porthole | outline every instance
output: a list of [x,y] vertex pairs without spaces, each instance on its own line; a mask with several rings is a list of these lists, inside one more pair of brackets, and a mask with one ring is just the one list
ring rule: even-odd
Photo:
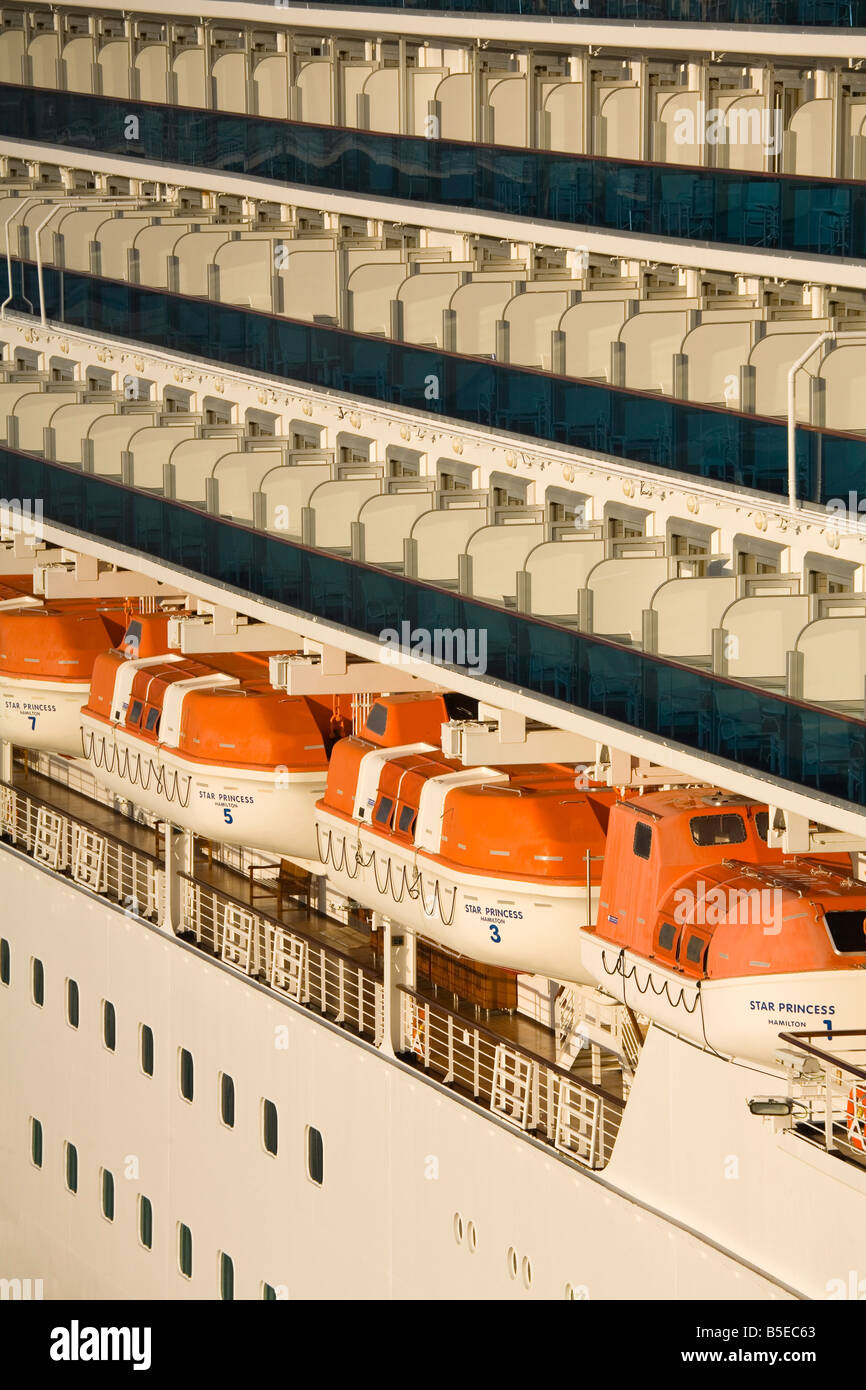
[[524,1287],[528,1290],[531,1288],[533,1275],[531,1262],[528,1256],[523,1258],[522,1265],[522,1276]]
[[475,1253],[477,1246],[477,1234],[474,1222],[468,1221],[466,1229],[466,1237],[468,1247],[471,1253]]
[[453,1220],[453,1226],[454,1236],[457,1243],[461,1245],[464,1235],[464,1226],[463,1219],[460,1213],[455,1213]]
[[513,1280],[517,1278],[519,1265],[517,1253],[514,1247],[509,1247],[507,1254],[507,1260],[509,1277]]

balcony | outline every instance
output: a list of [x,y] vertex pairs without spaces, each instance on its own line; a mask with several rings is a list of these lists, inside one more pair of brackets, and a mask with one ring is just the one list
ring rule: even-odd
[[[0,85],[0,135],[137,160],[154,160],[339,192],[456,207],[677,240],[696,240],[832,257],[866,257],[866,183],[788,175],[754,174],[528,150],[458,141],[383,134],[191,108]],[[135,138],[129,138],[131,116],[138,122]]]

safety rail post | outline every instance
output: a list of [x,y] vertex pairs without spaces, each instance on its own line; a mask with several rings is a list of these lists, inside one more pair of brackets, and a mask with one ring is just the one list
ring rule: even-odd
[[183,830],[166,820],[158,825],[163,836],[165,873],[161,925],[166,932],[176,934],[183,926],[182,901],[182,874],[192,874],[194,846],[192,832]]
[[344,960],[341,956],[338,960],[337,997],[337,1009],[336,1020],[339,1024],[345,1021],[345,964]]
[[833,1108],[832,1083],[829,1068],[825,1068],[825,1116],[824,1121],[825,1145],[829,1154],[836,1148],[833,1136]]
[[454,1020],[453,1015],[449,1014],[447,1018],[447,1067],[445,1079],[445,1084],[451,1084],[454,1080]]
[[408,928],[381,914],[374,913],[374,921],[382,943],[383,977],[383,1037],[379,1049],[391,1057],[405,1050],[404,1017],[400,986],[414,990],[416,983],[416,935]]

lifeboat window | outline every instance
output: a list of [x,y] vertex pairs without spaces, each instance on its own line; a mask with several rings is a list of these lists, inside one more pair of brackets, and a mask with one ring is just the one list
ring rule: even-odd
[[377,824],[390,826],[394,803],[393,799],[382,795],[374,812],[374,820]]
[[693,818],[689,823],[694,844],[703,847],[709,847],[743,843],[746,839],[745,825],[741,816],[733,814],[707,815]]
[[398,830],[403,833],[408,834],[412,832],[416,816],[416,809],[410,806],[405,806],[400,809],[398,820]]
[[366,725],[368,732],[378,735],[384,734],[387,722],[388,714],[388,708],[379,702],[372,706],[367,719]]
[[755,824],[757,833],[760,839],[766,843],[768,841],[769,815],[768,811],[758,811],[755,816]]
[[139,726],[143,707],[141,700],[134,700],[131,705],[127,719],[127,726]]
[[639,821],[635,826],[633,845],[633,851],[636,856],[646,860],[650,857],[652,842],[652,827],[645,823]]
[[686,949],[686,960],[691,964],[698,966],[702,966],[707,943],[702,937],[695,935],[690,935],[687,942]]
[[673,924],[667,923],[663,923],[659,929],[658,938],[658,945],[660,949],[666,952],[672,951],[677,935],[677,929]]
[[157,706],[152,706],[147,713],[145,723],[145,731],[150,733],[157,732],[160,718],[160,712]]
[[849,952],[866,953],[866,933],[864,933],[864,922],[866,922],[866,914],[862,908],[858,910],[829,911],[825,913],[825,919],[835,950],[842,953]]

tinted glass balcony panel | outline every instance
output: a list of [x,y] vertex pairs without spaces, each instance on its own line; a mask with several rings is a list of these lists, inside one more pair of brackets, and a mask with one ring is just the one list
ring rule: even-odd
[[[660,23],[778,25],[857,28],[866,27],[866,3],[862,0],[606,0],[603,12],[604,19],[626,19]],[[599,17],[594,11],[591,0],[515,0],[352,0],[353,7],[444,13],[506,14],[527,17],[584,19],[588,24]],[[334,4],[344,8],[344,0],[317,0],[320,5]]]
[[[826,256],[866,257],[866,183],[658,165],[343,129],[0,84],[0,135],[167,163],[174,162],[323,189],[469,208],[639,234],[744,245]],[[131,113],[139,119],[138,138],[127,139]]]
[[374,638],[406,621],[413,627],[483,631],[486,636],[488,676],[743,766],[860,805],[866,805],[866,726],[863,722],[713,676],[575,632],[292,543],[108,481],[5,448],[0,448],[0,485],[6,497],[41,497],[46,520],[79,530],[258,597],[332,621]]
[[[389,341],[95,277],[46,266],[43,274],[47,316],[73,326],[148,343],[171,352],[191,355],[392,404],[440,414],[484,427],[608,454],[653,467],[782,496],[788,495],[786,425],[764,418],[671,399]],[[807,427],[797,428],[797,497],[820,505],[854,490],[866,495],[866,439]],[[12,262],[17,307],[39,304],[36,267],[31,264]],[[5,259],[0,260],[0,287],[5,298],[7,275]],[[431,381],[439,395],[429,396]]]

